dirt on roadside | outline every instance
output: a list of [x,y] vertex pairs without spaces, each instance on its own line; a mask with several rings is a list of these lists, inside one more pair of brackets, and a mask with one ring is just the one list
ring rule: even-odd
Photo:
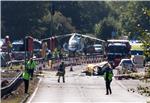
[[[12,93],[7,96],[5,96],[2,98],[1,99],[1,103],[19,103],[23,100],[21,99],[24,99],[25,96],[24,91],[24,81],[18,88],[17,90],[12,92]],[[39,80],[40,79],[36,77],[34,78],[32,79],[34,80],[30,80],[29,87],[29,94],[31,95],[34,91],[37,86]]]

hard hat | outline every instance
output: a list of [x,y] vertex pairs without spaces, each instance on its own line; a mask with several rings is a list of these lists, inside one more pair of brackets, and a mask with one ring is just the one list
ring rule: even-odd
[[8,34],[5,38],[9,38]]
[[33,59],[37,58],[35,57],[37,56],[33,56]]

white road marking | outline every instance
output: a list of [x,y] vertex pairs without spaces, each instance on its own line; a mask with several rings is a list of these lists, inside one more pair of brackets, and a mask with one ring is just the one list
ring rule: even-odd
[[37,91],[39,87],[39,85],[42,80],[41,77],[36,88],[34,92],[31,96],[27,102],[27,103],[31,103],[32,100],[37,92]]

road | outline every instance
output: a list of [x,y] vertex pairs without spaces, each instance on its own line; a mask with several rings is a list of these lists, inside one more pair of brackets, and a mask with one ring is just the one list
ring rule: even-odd
[[105,95],[105,83],[103,77],[91,76],[85,76],[81,74],[81,68],[84,68],[84,66],[76,66],[78,67],[74,67],[74,70],[75,71],[71,72],[68,70],[67,69],[66,76],[66,83],[57,83],[57,77],[55,76],[56,72],[47,72],[49,71],[44,72],[44,77],[42,77],[38,86],[33,94],[28,100],[27,102],[30,103],[59,103],[74,102],[83,103],[83,102],[87,103],[91,103],[95,102],[102,103],[106,102],[122,103],[146,103],[146,98],[135,93],[133,93],[127,92],[127,91],[118,81],[114,80],[113,81],[111,87],[112,85],[112,95]]

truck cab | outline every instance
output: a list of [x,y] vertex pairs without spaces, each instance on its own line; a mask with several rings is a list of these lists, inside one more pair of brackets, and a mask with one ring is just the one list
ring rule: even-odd
[[130,49],[131,48],[128,40],[107,40],[107,44],[106,51],[107,59],[113,68],[115,68],[120,63],[121,59],[125,58],[129,58],[130,54],[129,55]]
[[25,57],[25,50],[23,41],[19,40],[21,41],[15,41],[11,44],[13,45],[12,50],[12,58],[15,60],[23,60]]

